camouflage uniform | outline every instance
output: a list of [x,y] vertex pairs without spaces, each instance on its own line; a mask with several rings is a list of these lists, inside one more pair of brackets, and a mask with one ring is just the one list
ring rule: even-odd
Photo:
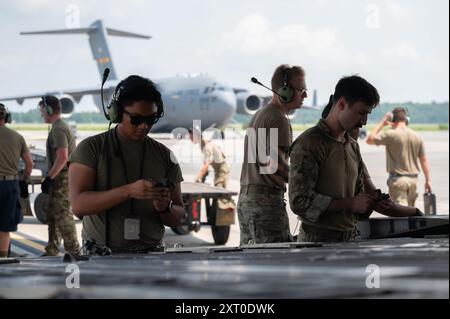
[[226,157],[219,146],[213,141],[201,141],[205,144],[202,148],[203,158],[205,162],[209,162],[212,167],[213,167],[214,171],[214,186],[226,188],[229,176],[229,167],[225,160],[226,160]]
[[228,165],[224,162],[224,163],[219,164],[217,168],[213,165],[214,171],[214,186],[219,187],[226,188],[227,186],[228,181],[229,177],[229,169]]
[[240,227],[241,238],[240,245],[263,243],[286,242],[291,241],[289,226],[289,222],[286,210],[286,204],[283,196],[284,192],[282,190],[272,192],[267,188],[259,187],[256,185],[250,185],[246,186],[241,186],[237,208]]
[[77,238],[75,223],[72,212],[70,210],[70,205],[68,195],[68,173],[67,170],[62,172],[55,178],[49,194],[49,206],[47,210],[48,214],[48,230],[49,238],[48,243],[45,249],[48,255],[57,255],[59,252],[59,247],[62,237],[64,240],[64,248],[67,252],[76,253],[79,249],[79,244]]
[[[73,218],[73,214],[70,209],[70,205],[68,195],[68,170],[67,166],[53,179],[53,184],[50,189],[49,196],[49,200],[47,212],[48,216],[48,232],[49,236],[48,243],[45,249],[47,255],[57,255],[59,251],[59,246],[61,238],[64,240],[64,246],[66,251],[73,253],[79,252],[79,244],[77,238],[75,223]],[[70,128],[61,118],[53,123],[47,139],[46,148],[47,169],[50,170],[54,164],[57,157],[56,153],[59,148],[67,148],[69,157],[75,149],[75,139]]]
[[346,133],[346,139],[345,143],[340,142],[335,139],[324,121],[320,120],[316,126],[306,131],[293,143],[290,154],[291,158],[291,163],[289,175],[289,194],[290,206],[293,212],[298,215],[302,223],[297,241],[347,241],[357,238],[356,224],[359,220],[359,216],[347,211],[328,213],[327,209],[333,199],[353,197],[364,192],[363,180],[364,166],[357,142]]
[[[242,167],[240,183],[241,187],[237,208],[240,227],[240,245],[283,242],[291,241],[289,222],[284,199],[288,168],[287,152],[292,142],[292,129],[288,119],[275,105],[269,104],[258,111],[252,118],[249,124],[249,129],[253,129],[255,133],[261,129],[266,129],[266,146],[265,153],[267,155],[271,129],[277,130],[278,140],[278,166],[275,172],[270,174],[264,174],[264,170],[268,166],[257,161],[250,161],[250,155],[259,153],[260,141],[251,139],[251,135],[247,133],[244,143],[244,159]],[[284,155],[280,156],[281,151]]]

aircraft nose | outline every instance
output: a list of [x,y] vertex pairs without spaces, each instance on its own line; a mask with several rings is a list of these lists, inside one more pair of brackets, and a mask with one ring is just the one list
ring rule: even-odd
[[237,106],[237,102],[236,95],[232,92],[228,93],[226,93],[218,95],[217,97],[218,107],[219,105],[217,112],[221,115],[221,119],[222,117],[225,123],[226,122],[235,114]]

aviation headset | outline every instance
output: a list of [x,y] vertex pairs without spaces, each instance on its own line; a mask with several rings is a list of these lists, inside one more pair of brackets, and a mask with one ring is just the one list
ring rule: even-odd
[[5,123],[11,123],[12,119],[12,118],[11,114],[8,109],[4,104],[0,103],[0,113],[3,113],[4,115],[4,119]]
[[45,112],[48,116],[52,116],[54,113],[53,109],[52,108],[52,107],[47,104],[46,96],[42,96],[42,99],[43,107],[45,111]]
[[289,72],[290,68],[286,68],[283,73],[283,84],[277,91],[278,95],[282,98],[282,102],[286,104],[291,102],[293,98],[294,94],[294,90],[290,84],[288,83],[289,77]]
[[[125,79],[120,82],[117,86],[110,102],[107,107],[107,111],[104,116],[112,123],[119,123],[122,121],[123,111],[123,105],[119,101],[120,97],[123,92],[128,90],[131,83],[136,82],[144,82],[144,81],[153,86],[153,83],[149,80],[136,75],[132,75]],[[160,99],[154,103],[157,105],[157,121],[164,115],[163,108],[163,102],[160,96]]]

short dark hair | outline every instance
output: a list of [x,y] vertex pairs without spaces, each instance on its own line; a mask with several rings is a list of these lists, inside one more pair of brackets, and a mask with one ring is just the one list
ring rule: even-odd
[[392,121],[395,123],[400,122],[408,122],[408,114],[406,109],[402,107],[397,107],[392,111],[393,117]]
[[116,88],[116,92],[120,89],[120,94],[118,95],[117,102],[118,107],[122,110],[127,107],[132,105],[134,102],[143,101],[153,103],[155,103],[157,107],[157,117],[160,118],[164,115],[164,109],[161,94],[156,87],[156,85],[150,79],[141,77],[137,75],[131,75],[120,82]]
[[[52,95],[47,95],[42,97],[45,99],[45,103],[51,108],[54,114],[60,114],[62,109],[62,107],[59,99],[56,97]],[[41,98],[41,100],[39,103],[40,106],[44,106],[44,102]]]
[[327,117],[330,112],[333,105],[333,95],[330,95],[329,101],[327,105],[326,105],[322,111],[321,118],[322,116],[322,119],[328,118]]
[[274,72],[271,80],[271,84],[272,90],[277,91],[283,86],[285,79],[287,83],[288,82],[295,76],[304,76],[305,72],[303,68],[299,66],[292,66],[292,67],[286,64],[282,64],[276,68]]
[[376,88],[366,80],[361,77],[356,75],[352,75],[340,79],[335,88],[335,91],[333,95],[333,104],[337,103],[338,100],[342,97],[344,97],[351,107],[354,103],[361,102],[365,102],[369,106],[373,108],[377,106],[380,101],[380,97],[378,92]]

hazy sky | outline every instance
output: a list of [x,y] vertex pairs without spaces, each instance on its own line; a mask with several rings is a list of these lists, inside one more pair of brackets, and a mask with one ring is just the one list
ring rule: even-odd
[[[263,89],[252,85],[248,80],[253,75],[269,85],[273,68],[282,63],[302,65],[307,73],[307,84],[310,90],[318,88],[319,103],[326,102],[340,76],[358,73],[378,87],[383,102],[411,102],[449,101],[449,0],[372,0],[317,0],[313,1],[289,0],[181,0],[151,1],[145,0],[111,1],[1,0],[0,5],[0,96],[5,96],[98,86],[100,79],[85,35],[41,36],[19,36],[19,31],[58,29],[73,26],[78,10],[80,27],[86,26],[98,19],[102,19],[107,27],[152,35],[152,40],[144,40],[109,37],[109,44],[114,64],[120,78],[134,73],[156,79],[187,73],[207,73],[235,87],[249,88],[258,93],[267,94]],[[93,106],[91,97],[85,97],[81,102],[81,110]],[[21,108],[11,101],[8,106],[15,111]],[[25,108],[34,107],[36,101],[25,102]]]

